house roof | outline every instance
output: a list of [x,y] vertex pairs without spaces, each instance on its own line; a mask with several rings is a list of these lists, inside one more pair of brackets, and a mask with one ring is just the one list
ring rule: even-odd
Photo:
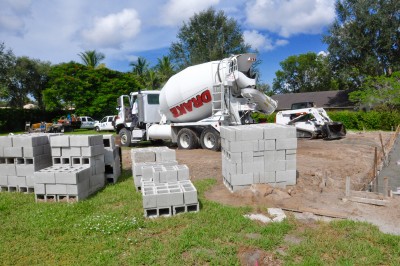
[[286,110],[290,109],[293,103],[304,102],[315,102],[316,107],[329,108],[354,108],[354,104],[348,100],[348,91],[342,90],[337,91],[321,91],[317,92],[295,93],[283,94],[273,95],[271,98],[278,101],[278,106],[277,111],[282,110]]

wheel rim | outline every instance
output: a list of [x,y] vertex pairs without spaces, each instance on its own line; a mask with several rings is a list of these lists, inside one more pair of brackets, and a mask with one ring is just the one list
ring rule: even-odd
[[121,137],[121,142],[122,144],[126,144],[127,142],[127,135],[126,134],[122,134]]
[[209,149],[211,149],[215,146],[216,142],[216,139],[214,134],[210,132],[209,132],[204,135],[204,137],[203,142],[205,146]]
[[188,148],[190,144],[190,138],[188,134],[182,134],[180,140],[181,147],[186,148]]

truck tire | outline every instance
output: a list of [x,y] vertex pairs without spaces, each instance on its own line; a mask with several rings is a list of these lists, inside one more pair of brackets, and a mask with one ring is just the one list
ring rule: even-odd
[[201,147],[204,149],[219,151],[221,148],[221,142],[219,133],[215,130],[215,129],[207,127],[209,128],[205,128],[202,132],[200,138]]
[[119,133],[120,138],[121,146],[128,147],[130,146],[131,142],[131,133],[128,129],[124,128],[120,130]]
[[97,126],[96,125],[95,130],[96,132],[100,132],[100,128]]
[[182,128],[178,133],[177,138],[177,142],[179,149],[195,149],[198,147],[199,143],[198,137],[194,131],[188,128]]

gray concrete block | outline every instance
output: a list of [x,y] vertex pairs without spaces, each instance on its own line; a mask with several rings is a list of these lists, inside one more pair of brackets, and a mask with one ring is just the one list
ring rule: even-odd
[[36,194],[45,195],[46,193],[46,185],[44,184],[39,183],[35,183],[34,186],[35,195]]
[[103,135],[103,144],[105,149],[115,150],[113,149],[117,148],[115,144],[115,137],[113,135],[109,134],[107,135]]
[[12,138],[9,136],[0,136],[0,147],[12,147],[13,145]]
[[265,161],[264,164],[264,171],[268,172],[273,171],[285,171],[286,169],[286,161],[284,160],[279,160],[275,161]]
[[74,184],[66,185],[67,195],[82,195],[89,194],[90,186],[90,181],[89,179],[85,179],[83,180],[77,184]]
[[253,151],[250,151],[246,152],[244,151],[240,154],[242,154],[242,163],[252,163],[253,161]]
[[234,130],[236,130],[236,140],[239,141],[259,140],[263,139],[263,129],[252,125],[242,125],[244,126],[240,126],[234,127]]
[[160,180],[165,178],[165,179],[167,183],[171,182],[175,182],[178,181],[177,168],[176,170],[175,166],[165,166],[164,168],[165,170],[161,172],[160,173]]
[[286,160],[296,160],[297,156],[296,158],[296,154],[286,154]]
[[175,150],[169,149],[156,149],[155,152],[156,158],[156,162],[160,162],[176,160],[176,155]]
[[119,161],[119,152],[118,148],[114,148],[116,149],[104,149],[104,156],[105,162],[106,164],[110,164],[112,163],[118,158]]
[[253,184],[259,184],[260,182],[260,174],[259,172],[255,172],[254,174],[253,172]]
[[57,184],[76,184],[80,183],[84,180],[88,180],[90,176],[90,168],[88,167],[82,167],[70,166],[70,167],[62,169],[55,173],[55,179]]
[[170,206],[184,205],[184,194],[181,187],[179,186],[175,188],[169,188],[169,202]]
[[276,142],[276,150],[297,149],[297,138],[287,138],[285,139],[277,139]]
[[286,171],[277,171],[276,174],[276,182],[285,182],[286,185],[295,185],[296,183],[296,170],[288,170]]
[[70,142],[69,137],[68,135],[56,135],[58,136],[54,136],[50,137],[50,146],[53,147],[68,147],[70,146]]
[[157,202],[157,207],[169,207],[171,206],[170,201],[170,196],[169,189],[167,188],[157,188],[156,186]]
[[97,191],[105,186],[105,177],[104,173],[102,174],[94,175],[90,176],[89,180],[90,188],[90,193],[93,193]]
[[64,157],[68,157],[85,156],[81,154],[81,148],[79,147],[62,147],[61,150],[61,156]]
[[132,149],[131,152],[131,156],[132,164],[138,163],[149,162],[154,162],[156,161],[156,157],[155,152],[149,149],[139,148],[135,149]]
[[298,169],[296,167],[296,161],[295,159],[293,160],[286,160],[286,169],[284,170],[294,170]]
[[260,179],[260,183],[264,184],[268,184],[275,183],[276,181],[276,172],[274,171],[270,171],[268,172],[264,172],[259,174]]
[[245,151],[252,152],[253,150],[253,145],[251,141],[237,141],[233,142],[230,142],[229,145],[229,150],[227,151],[234,152],[247,152]]
[[16,170],[16,168],[14,164],[0,164],[0,172],[2,175],[6,175],[15,176],[17,175]]
[[187,180],[189,180],[190,176],[189,173],[189,169],[187,165],[178,165],[176,166],[178,177],[178,181]]
[[185,204],[193,204],[198,203],[198,196],[197,191],[193,184],[191,182],[189,183],[184,183],[180,182],[180,185],[183,191],[184,201]]
[[22,147],[23,149],[23,157],[35,157],[44,154],[44,145],[39,145],[41,146],[30,147],[28,146]]
[[13,186],[17,187],[22,186],[20,187],[25,187],[27,186],[26,181],[26,177],[24,176],[8,176],[8,186]]
[[34,187],[35,181],[33,173],[31,176],[26,176],[26,183],[27,187]]
[[13,146],[16,147],[34,147],[42,145],[46,143],[48,143],[48,139],[46,136],[42,135],[14,135],[12,136],[13,142]]
[[51,147],[51,155],[54,157],[61,157],[61,148],[59,147]]
[[265,162],[264,157],[254,157],[253,160],[253,172],[256,173],[264,172],[264,166]]
[[220,128],[220,132],[221,138],[225,139],[229,141],[236,141],[236,130],[231,126],[223,126]]
[[43,184],[50,183],[54,184],[56,183],[55,176],[56,171],[58,171],[58,168],[57,170],[51,167],[50,168],[46,168],[39,171],[34,172],[34,177],[36,185],[37,184]]
[[270,140],[266,140],[262,141],[264,142],[264,150],[267,151],[272,151],[276,150],[276,140],[274,139],[268,139]]
[[63,194],[63,195],[67,194],[67,189],[65,184],[46,184],[46,194],[50,194],[54,195]]
[[93,157],[95,156],[104,154],[104,148],[103,144],[100,145],[84,147],[81,147],[81,156],[89,157]]
[[142,187],[142,191],[143,207],[144,209],[151,208],[156,208],[157,206],[157,195],[154,187]]
[[8,186],[8,176],[6,175],[1,174],[0,177],[0,186]]
[[243,162],[241,165],[242,169],[242,173],[245,174],[251,174],[255,171],[253,162]]
[[23,157],[23,148],[21,147],[4,147],[3,150],[4,157]]
[[247,174],[235,174],[230,176],[231,178],[231,182],[230,182],[232,186],[249,185],[251,185],[253,182],[253,174],[251,173]]

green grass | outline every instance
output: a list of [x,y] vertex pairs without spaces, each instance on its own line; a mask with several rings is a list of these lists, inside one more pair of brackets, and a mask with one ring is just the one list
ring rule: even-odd
[[[188,213],[168,218],[144,219],[141,196],[134,188],[130,171],[124,171],[120,181],[114,185],[110,185],[87,200],[75,204],[61,203],[34,203],[34,194],[0,193],[0,264],[9,265],[27,265],[31,264],[64,265],[201,265],[207,264],[218,265],[239,265],[238,252],[240,248],[253,248],[274,254],[278,248],[285,248],[285,255],[274,255],[287,264],[314,265],[332,264],[353,265],[396,265],[400,264],[400,237],[383,234],[371,225],[351,222],[321,223],[311,229],[291,219],[282,222],[265,225],[247,219],[242,216],[253,210],[249,207],[243,208],[225,206],[205,199],[204,192],[215,184],[215,180],[205,180],[194,182],[200,194],[201,211],[197,213]],[[295,235],[304,240],[296,245],[286,243],[283,238],[288,234]],[[248,234],[255,234],[260,237],[248,238]]]

